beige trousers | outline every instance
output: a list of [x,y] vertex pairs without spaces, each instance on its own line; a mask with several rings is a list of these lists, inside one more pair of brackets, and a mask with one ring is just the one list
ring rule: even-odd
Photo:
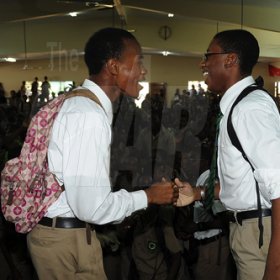
[[33,264],[40,280],[83,280],[103,280],[107,279],[104,271],[103,264],[102,250],[99,241],[96,236],[95,231],[91,231],[91,246],[87,242],[85,228],[71,229],[54,228],[43,226],[38,224],[27,236],[27,243]]
[[230,245],[234,259],[236,263],[238,276],[237,277],[238,280],[261,280],[264,274],[269,245],[271,237],[271,217],[264,217],[263,220],[264,231],[263,240],[263,246],[259,249],[259,238],[258,219],[256,218],[243,221],[241,226],[237,223],[230,223]]

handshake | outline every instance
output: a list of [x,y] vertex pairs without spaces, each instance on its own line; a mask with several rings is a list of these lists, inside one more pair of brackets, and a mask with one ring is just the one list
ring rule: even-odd
[[199,199],[199,196],[189,183],[180,181],[177,177],[174,181],[166,181],[164,178],[162,182],[152,184],[149,188],[145,189],[149,204],[172,204],[178,207],[186,206]]

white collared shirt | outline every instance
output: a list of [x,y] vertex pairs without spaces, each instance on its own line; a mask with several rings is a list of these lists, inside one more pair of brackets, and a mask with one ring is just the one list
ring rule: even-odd
[[279,113],[275,104],[271,97],[266,93],[260,90],[253,91],[246,97],[234,108],[232,116],[232,122],[240,142],[248,158],[255,170],[254,175],[250,166],[245,160],[240,153],[232,144],[227,131],[227,121],[229,112],[233,103],[242,90],[254,82],[253,77],[249,76],[234,85],[226,91],[220,102],[220,106],[223,116],[220,125],[220,132],[218,142],[218,170],[221,188],[220,193],[220,198],[227,209],[236,211],[257,209],[257,200],[255,178],[259,183],[261,198],[261,203],[263,208],[271,208],[271,200],[280,197],[280,118]]
[[73,97],[66,100],[63,105],[54,123],[50,140],[48,151],[49,170],[54,173],[60,182],[64,184],[65,190],[54,204],[49,207],[47,216],[51,218],[56,216],[75,217],[87,222],[99,224],[103,224],[111,222],[119,222],[129,215],[133,212],[147,207],[147,197],[144,191],[140,191],[129,193],[125,190],[121,190],[117,192],[111,192],[110,175],[111,126],[113,115],[111,102],[107,96],[99,86],[89,80],[85,80],[82,87],[90,90],[97,96],[101,103],[102,107],[95,102],[85,97]]

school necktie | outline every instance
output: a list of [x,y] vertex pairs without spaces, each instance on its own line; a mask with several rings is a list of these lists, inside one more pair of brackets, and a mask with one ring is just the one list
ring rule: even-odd
[[220,110],[219,112],[216,119],[216,132],[214,149],[210,168],[210,173],[209,177],[207,181],[207,186],[205,192],[205,200],[204,205],[206,210],[211,210],[212,204],[213,206],[214,197],[214,193],[215,183],[217,176],[217,161],[218,143],[218,139],[220,122],[223,116],[222,112]]

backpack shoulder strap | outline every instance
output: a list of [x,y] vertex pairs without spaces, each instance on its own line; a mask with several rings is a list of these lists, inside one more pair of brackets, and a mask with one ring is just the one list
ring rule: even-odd
[[227,121],[227,129],[229,137],[234,147],[235,146],[242,154],[242,155],[246,161],[248,161],[247,157],[241,145],[234,128],[232,122],[232,116],[233,110],[238,103],[249,94],[253,91],[257,90],[258,89],[263,89],[255,84],[254,84],[247,87],[242,91],[233,104],[230,110]]
[[100,101],[96,95],[94,93],[87,89],[76,89],[78,90],[74,90],[68,93],[65,93],[65,100],[70,98],[72,97],[79,96],[86,97],[94,101],[95,102],[104,109]]
[[[263,87],[256,84],[253,84],[244,89],[237,98],[231,107],[227,122],[227,126],[228,134],[233,145],[241,152],[243,157],[249,164],[253,172],[254,172],[254,168],[250,161],[248,159],[242,147],[234,129],[231,118],[234,107],[245,97],[250,93],[255,90],[259,89],[267,93],[274,101],[278,109],[279,111],[279,109],[275,100],[274,99]],[[259,248],[261,248],[263,244],[263,232],[262,215],[261,211],[262,211],[261,205],[260,192],[258,183],[255,179],[256,185],[257,202],[258,212],[258,225],[260,233],[259,238]]]

